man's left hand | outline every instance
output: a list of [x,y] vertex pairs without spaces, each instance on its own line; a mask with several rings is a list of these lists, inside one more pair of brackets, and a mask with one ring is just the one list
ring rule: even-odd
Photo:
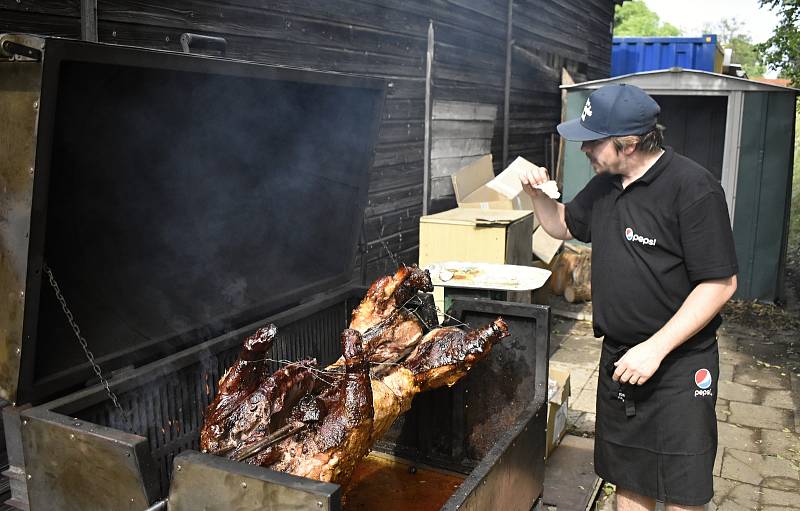
[[641,385],[648,381],[656,371],[664,357],[660,350],[649,340],[648,340],[629,349],[615,364],[616,368],[612,377],[614,381],[618,381],[622,383]]

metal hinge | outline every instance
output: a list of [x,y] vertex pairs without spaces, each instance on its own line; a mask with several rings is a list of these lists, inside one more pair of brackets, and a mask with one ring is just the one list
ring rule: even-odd
[[0,37],[0,56],[5,58],[14,60],[37,61],[41,61],[43,53],[41,48],[43,47],[43,39],[13,34],[2,34]]

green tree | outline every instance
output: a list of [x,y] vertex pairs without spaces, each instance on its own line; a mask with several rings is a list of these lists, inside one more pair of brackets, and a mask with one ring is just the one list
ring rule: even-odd
[[744,70],[750,78],[762,76],[766,73],[766,68],[762,61],[761,56],[749,36],[741,35],[737,35],[729,41],[724,47],[733,49],[733,55],[732,62],[741,65]]
[[616,6],[614,22],[614,36],[681,36],[681,31],[676,27],[668,23],[662,23],[658,15],[647,7],[643,0],[632,0]]
[[744,23],[734,18],[723,18],[720,22],[714,25],[709,25],[704,27],[704,33],[716,34],[720,45],[724,48],[729,48],[733,50],[732,63],[740,64],[750,78],[764,75],[766,68],[762,61],[762,57],[749,35],[743,33]]
[[755,46],[756,50],[762,53],[764,62],[772,69],[779,70],[781,76],[790,80],[795,87],[800,87],[800,0],[759,0],[762,7],[768,7],[772,10],[777,11],[779,22],[773,33],[772,37],[765,42]]

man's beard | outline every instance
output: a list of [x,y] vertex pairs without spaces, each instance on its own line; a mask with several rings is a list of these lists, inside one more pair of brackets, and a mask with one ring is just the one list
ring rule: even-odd
[[598,161],[595,159],[588,156],[587,155],[587,160],[588,160],[592,168],[596,174],[601,174],[606,172],[607,170],[604,168],[600,167]]

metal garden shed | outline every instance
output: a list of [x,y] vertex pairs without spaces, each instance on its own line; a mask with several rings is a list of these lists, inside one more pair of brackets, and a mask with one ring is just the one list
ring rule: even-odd
[[[662,107],[660,122],[665,128],[665,142],[676,150],[703,165],[719,179],[726,194],[739,263],[737,299],[780,300],[784,297],[783,278],[786,260],[793,161],[796,89],[703,71],[673,68],[626,75],[567,86],[567,119],[578,116],[592,91],[607,84],[624,83],[636,85],[649,93]],[[564,158],[564,201],[570,201],[592,176],[593,172],[578,143],[566,142]]]

